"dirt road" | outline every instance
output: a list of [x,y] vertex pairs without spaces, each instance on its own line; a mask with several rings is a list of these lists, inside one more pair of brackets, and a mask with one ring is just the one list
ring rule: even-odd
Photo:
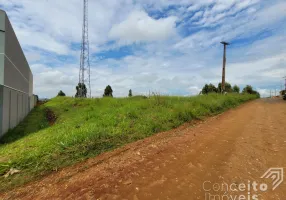
[[[279,99],[261,99],[246,104],[223,114],[194,124],[189,123],[177,129],[159,134],[108,153],[103,154],[95,158],[71,167],[66,168],[56,173],[50,175],[41,180],[1,195],[2,199],[129,199],[133,200],[148,199],[202,199],[206,200],[213,199],[219,200],[234,199],[247,199],[281,200],[286,198],[286,180],[279,185],[276,189],[272,190],[272,179],[260,178],[269,168],[286,168],[286,102]],[[262,182],[268,184],[261,186]]]

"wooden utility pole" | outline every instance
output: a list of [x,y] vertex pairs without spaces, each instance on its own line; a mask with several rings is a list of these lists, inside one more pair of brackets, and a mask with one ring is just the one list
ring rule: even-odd
[[220,43],[224,45],[223,63],[222,74],[221,92],[222,94],[225,90],[225,74],[226,58],[226,46],[230,44],[228,43],[223,41],[223,42]]

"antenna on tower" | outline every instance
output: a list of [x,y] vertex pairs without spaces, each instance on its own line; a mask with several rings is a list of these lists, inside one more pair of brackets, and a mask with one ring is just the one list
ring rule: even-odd
[[[79,89],[79,97],[86,97],[86,93],[89,92],[89,97],[91,97],[91,92],[90,73],[90,67],[89,52],[89,48],[88,29],[88,0],[83,0],[84,4],[83,9],[83,17],[82,36],[81,48],[80,63],[79,78],[79,82],[81,85],[81,87]],[[86,85],[87,83],[87,87]]]

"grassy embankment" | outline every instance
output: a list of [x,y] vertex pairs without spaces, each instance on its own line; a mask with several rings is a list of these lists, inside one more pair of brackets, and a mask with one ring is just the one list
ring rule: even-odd
[[[0,191],[4,191],[13,187],[18,186],[49,173],[50,172],[59,168],[73,164],[77,162],[134,141],[145,138],[158,132],[168,130],[177,127],[185,122],[195,119],[201,119],[204,117],[217,114],[229,109],[237,106],[249,100],[257,98],[253,95],[242,95],[236,94],[220,95],[215,94],[210,95],[191,97],[168,97],[156,96],[145,99],[140,97],[126,98],[78,99],[63,97],[58,97],[53,99],[47,103],[34,109],[24,121],[17,127],[9,132],[5,137],[1,139],[0,148],[0,174],[4,174],[11,168],[15,168],[22,171],[7,178],[0,176]],[[47,109],[53,111],[57,118],[56,122],[52,125],[48,122],[46,114]]]

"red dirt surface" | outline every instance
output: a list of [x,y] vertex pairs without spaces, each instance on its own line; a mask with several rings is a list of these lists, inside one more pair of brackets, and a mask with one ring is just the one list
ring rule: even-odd
[[[286,102],[279,99],[260,99],[243,105],[218,116],[210,118],[202,122],[188,123],[176,129],[158,134],[143,140],[130,144],[111,152],[106,153],[73,166],[65,168],[40,180],[0,195],[1,199],[98,199],[102,200],[117,199],[129,199],[133,200],[146,199],[202,199],[209,200],[209,193],[215,195],[245,195],[247,200],[248,196],[247,191],[231,191],[225,194],[226,188],[216,191],[211,186],[216,183],[221,184],[230,184],[237,189],[241,184],[255,181],[260,184],[266,182],[269,188],[266,192],[260,192],[250,191],[250,195],[258,195],[257,199],[272,200],[284,200],[286,196],[286,180],[273,191],[271,179],[264,179],[260,178],[270,167],[286,167]],[[231,199],[221,196],[217,196],[216,199]],[[203,184],[205,189],[210,191],[204,191]]]
[[57,118],[55,114],[52,110],[48,109],[46,109],[45,113],[46,111],[46,118],[48,121],[50,126],[54,125],[54,123],[55,123]]

